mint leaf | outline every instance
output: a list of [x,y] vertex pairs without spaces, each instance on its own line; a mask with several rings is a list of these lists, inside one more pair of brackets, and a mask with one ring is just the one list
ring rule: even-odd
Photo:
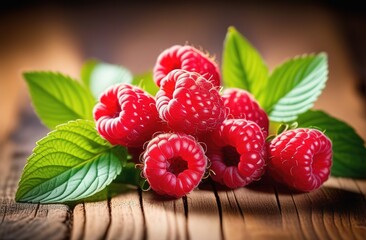
[[225,87],[235,87],[245,89],[250,92],[256,97],[257,97],[267,80],[269,75],[269,71],[262,58],[255,48],[233,27],[229,27],[225,40],[224,45],[222,65],[223,80]]
[[335,176],[357,178],[366,178],[366,150],[364,140],[357,134],[353,128],[346,123],[335,118],[321,111],[316,111],[310,110],[305,113],[300,115],[297,120],[299,127],[305,127],[314,128],[325,130],[325,134],[332,140],[333,146],[333,165],[330,173]]
[[271,75],[266,86],[258,98],[259,103],[265,110],[268,113],[270,120],[280,122],[292,121],[292,120],[296,119],[297,115],[305,112],[311,108],[325,86],[328,76],[328,70],[327,55],[323,53],[316,55],[311,55],[298,57],[290,60],[284,63],[275,69]]
[[118,146],[112,146],[106,141],[100,137],[95,128],[94,122],[87,120],[76,120],[58,126],[44,138],[39,141],[31,156],[29,157],[23,172],[16,195],[16,200],[22,202],[58,203],[72,201],[88,197],[100,191],[113,181],[121,171],[122,167],[122,162],[126,160],[127,154],[125,148]]
[[128,162],[123,166],[123,170],[122,171],[116,178],[113,182],[115,183],[130,184],[136,186],[142,187],[146,180],[147,179],[142,178],[141,175],[141,169],[137,168],[136,167],[134,162]]
[[84,84],[88,89],[90,85],[90,83],[91,75],[93,71],[97,64],[99,64],[99,61],[94,59],[89,59],[91,60],[87,60],[83,65],[81,69],[81,79]]
[[143,74],[134,76],[132,83],[132,84],[140,87],[149,93],[154,96],[157,92],[159,90],[158,86],[154,82],[152,73],[151,71]]
[[59,73],[49,72],[27,72],[23,74],[29,88],[32,101],[34,108],[41,120],[48,128],[53,129],[58,125],[76,119],[93,119],[92,114],[92,110],[95,104],[95,100],[88,90],[78,82],[65,75]]
[[91,60],[86,62],[82,68],[81,75],[84,83],[91,91],[94,97],[98,99],[103,92],[109,87],[116,84],[121,83],[131,83],[133,78],[133,77],[129,70],[121,66],[105,63],[99,62],[95,60]]

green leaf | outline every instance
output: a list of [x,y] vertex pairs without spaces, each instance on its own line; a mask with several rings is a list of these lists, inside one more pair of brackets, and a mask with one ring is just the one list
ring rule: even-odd
[[366,178],[366,150],[364,140],[357,134],[353,128],[346,123],[335,118],[321,111],[316,111],[310,110],[305,113],[300,115],[297,120],[299,127],[317,128],[318,129],[325,130],[325,134],[332,140],[333,146],[333,164],[331,172],[334,176],[357,178]]
[[255,48],[233,27],[229,27],[225,40],[224,45],[222,64],[223,80],[225,87],[235,87],[245,89],[252,93],[256,98],[267,81],[269,74],[268,69],[262,58]]
[[87,61],[83,64],[81,71],[81,79],[85,86],[87,86],[89,89],[90,83],[91,75],[93,71],[97,64],[99,64],[99,61],[94,59],[91,59]]
[[91,60],[86,62],[82,68],[81,75],[82,79],[84,83],[91,91],[94,97],[98,99],[101,94],[109,87],[116,84],[121,83],[131,83],[133,78],[133,77],[129,70],[121,66],[105,63],[99,62],[95,60]]
[[105,140],[100,137],[95,128],[94,122],[87,120],[76,120],[58,126],[44,138],[39,141],[31,156],[29,157],[23,172],[16,195],[16,200],[22,202],[56,203],[73,201],[88,197],[102,190],[115,179],[117,175],[121,172],[123,161],[126,161],[127,155],[125,148],[118,146],[112,146]]
[[58,125],[72,120],[81,119],[93,119],[92,114],[92,110],[95,104],[95,100],[88,90],[78,82],[65,75],[59,73],[47,72],[25,72],[24,76],[29,88],[32,101],[34,108],[41,120],[48,128],[53,129]]
[[312,107],[325,86],[328,76],[328,70],[327,55],[324,53],[316,55],[311,55],[298,57],[290,60],[277,67],[271,75],[265,88],[258,98],[259,103],[265,110],[268,113],[270,120],[280,122],[284,121],[285,122],[295,120],[298,115],[305,112]]
[[142,74],[134,76],[132,83],[132,84],[140,87],[149,93],[154,96],[157,92],[159,89],[157,85],[155,83],[153,79],[153,76],[151,71]]
[[135,166],[136,164],[133,162],[127,162],[123,167],[123,171],[118,175],[114,181],[114,183],[130,184],[131,185],[142,187],[144,184],[146,180],[147,179],[142,178],[141,175],[141,169],[140,169]]

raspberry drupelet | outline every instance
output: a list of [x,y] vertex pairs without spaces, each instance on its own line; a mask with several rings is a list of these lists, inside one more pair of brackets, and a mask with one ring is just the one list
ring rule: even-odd
[[120,84],[111,87],[102,94],[99,102],[94,108],[93,114],[99,134],[111,143],[129,147],[141,147],[146,141],[150,139],[155,132],[161,130],[161,120],[159,119],[156,107],[155,100],[151,95],[139,88],[128,84]]
[[322,132],[315,129],[301,128],[287,131],[282,133],[272,140],[269,146],[269,173],[275,180],[284,184],[294,189],[301,191],[308,192],[318,188],[329,178],[330,173],[330,169],[332,165],[332,144],[329,138]]
[[180,133],[164,133],[156,136],[149,142],[143,156],[144,164],[143,173],[153,190],[161,195],[166,195],[178,198],[190,193],[200,182],[206,170],[207,164],[207,159],[201,145],[191,136]]
[[154,75],[154,81],[160,88],[162,79],[174,69],[180,69],[192,72],[196,72],[203,76],[210,81],[213,85],[218,87],[221,85],[219,69],[217,64],[207,55],[201,51],[191,46],[186,45],[184,46],[179,45],[175,45],[165,50],[159,55],[153,71]]
[[172,70],[162,81],[161,89],[156,93],[156,105],[161,119],[165,121],[172,130],[179,132],[183,132],[187,134],[198,135],[202,133],[209,132],[217,128],[226,117],[226,110],[217,88],[210,82],[198,73],[194,73],[181,70]]
[[269,121],[268,117],[266,113],[260,106],[254,97],[250,93],[245,90],[236,88],[227,88],[222,92],[222,97],[225,107],[227,107],[229,111],[228,118],[237,119],[243,119],[250,120],[256,123],[261,127],[267,137],[269,125]]
[[255,180],[259,180],[263,174],[266,161],[266,150],[265,137],[261,129],[256,123],[242,119],[228,119],[223,122],[219,128],[212,133],[211,138],[207,144],[208,148],[207,155],[212,164],[210,168],[212,171],[211,178],[215,181],[230,188],[236,188],[245,186]]

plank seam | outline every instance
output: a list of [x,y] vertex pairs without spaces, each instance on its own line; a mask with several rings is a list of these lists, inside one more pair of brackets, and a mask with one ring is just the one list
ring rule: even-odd
[[[235,201],[238,208],[241,216],[244,222],[245,222],[245,220],[244,215],[239,203],[235,193],[233,190],[231,190],[234,196]],[[227,191],[226,194],[228,197]]]
[[292,193],[291,192],[291,197],[296,213],[297,218],[299,223],[300,231],[303,239],[306,239],[305,235],[301,221],[300,215],[299,214],[298,209],[296,204]]
[[37,204],[33,218],[36,218],[40,205],[38,202]]
[[146,218],[144,210],[143,202],[142,197],[142,190],[140,188],[138,189],[139,199],[140,207],[142,212],[143,220],[143,239],[147,240],[146,239],[148,238],[147,227]]
[[279,198],[278,192],[276,187],[274,185],[273,187],[275,194],[276,201],[281,217],[282,215],[282,211],[281,204]]
[[220,225],[221,239],[225,239],[224,235],[223,226],[223,221],[222,208],[220,199],[217,192],[215,184],[211,181],[211,184],[213,188],[214,195],[216,200],[218,211],[219,211]]
[[[107,203],[108,211],[109,221],[107,225],[106,229],[102,238],[103,239],[107,239],[107,238],[109,231],[112,221],[111,205],[111,198],[112,197],[108,196]],[[109,193],[108,194],[109,196]]]
[[[332,209],[331,219],[335,228],[336,232],[334,231],[335,234],[337,234],[337,239],[341,239],[341,235],[337,225],[335,221],[335,217],[334,216],[335,212],[333,206],[332,208],[331,211]],[[320,188],[320,189],[324,195],[327,200],[329,201],[330,197],[324,189],[325,188]],[[326,224],[325,227],[326,231],[327,229],[327,233],[330,232],[329,228]]]
[[[313,206],[313,202],[309,194],[310,193],[306,193],[306,197],[310,203],[311,209],[310,218],[311,222],[312,230],[318,239],[321,234],[320,235],[317,231],[316,225],[315,227],[313,219],[314,213]],[[324,221],[324,209],[323,207],[321,211],[322,215],[322,220],[321,224],[323,229],[324,229],[326,234],[328,238],[326,239],[330,239],[330,237],[327,232],[325,228]]]
[[186,239],[190,240],[188,239],[190,239],[190,236],[188,226],[188,205],[187,196],[184,196],[182,199],[183,202],[184,212],[186,224],[185,223]]
[[[69,207],[67,211],[67,215],[65,219],[62,223],[64,223],[66,225],[67,229],[68,229],[67,234],[65,237],[65,239],[71,239],[72,233],[73,214],[73,209],[72,209]],[[48,217],[48,213],[47,211],[47,215]]]
[[82,203],[83,210],[84,220],[83,225],[83,229],[82,234],[80,239],[84,239],[85,238],[86,226],[87,225],[86,222],[87,222],[86,213],[85,206],[85,202]]

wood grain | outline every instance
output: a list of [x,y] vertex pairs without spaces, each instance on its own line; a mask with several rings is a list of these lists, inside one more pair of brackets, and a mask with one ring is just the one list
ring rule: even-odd
[[187,197],[187,206],[188,210],[187,212],[188,230],[189,238],[194,239],[220,239],[223,237],[222,228],[221,218],[222,214],[221,203],[217,197],[217,193],[213,190],[211,186],[205,186],[205,189],[198,189],[190,193]]
[[149,239],[187,239],[186,224],[186,219],[184,210],[183,199],[167,199],[163,197],[158,196],[151,191],[147,192],[142,192],[142,201],[145,220],[146,226],[146,237]]
[[32,112],[28,123],[22,122],[18,130],[14,135],[12,139],[0,146],[0,205],[0,239],[64,239],[68,237],[70,233],[70,209],[68,206],[59,204],[51,205],[30,204],[22,203],[16,203],[14,198],[18,183],[25,161],[31,150],[34,143],[38,138],[40,134],[44,133],[44,128],[40,125],[38,121],[32,121],[35,117]]
[[145,230],[144,232],[145,225],[144,218],[140,202],[140,193],[136,190],[132,190],[114,197],[110,200],[111,216],[112,220],[107,237],[107,239],[143,239]]

